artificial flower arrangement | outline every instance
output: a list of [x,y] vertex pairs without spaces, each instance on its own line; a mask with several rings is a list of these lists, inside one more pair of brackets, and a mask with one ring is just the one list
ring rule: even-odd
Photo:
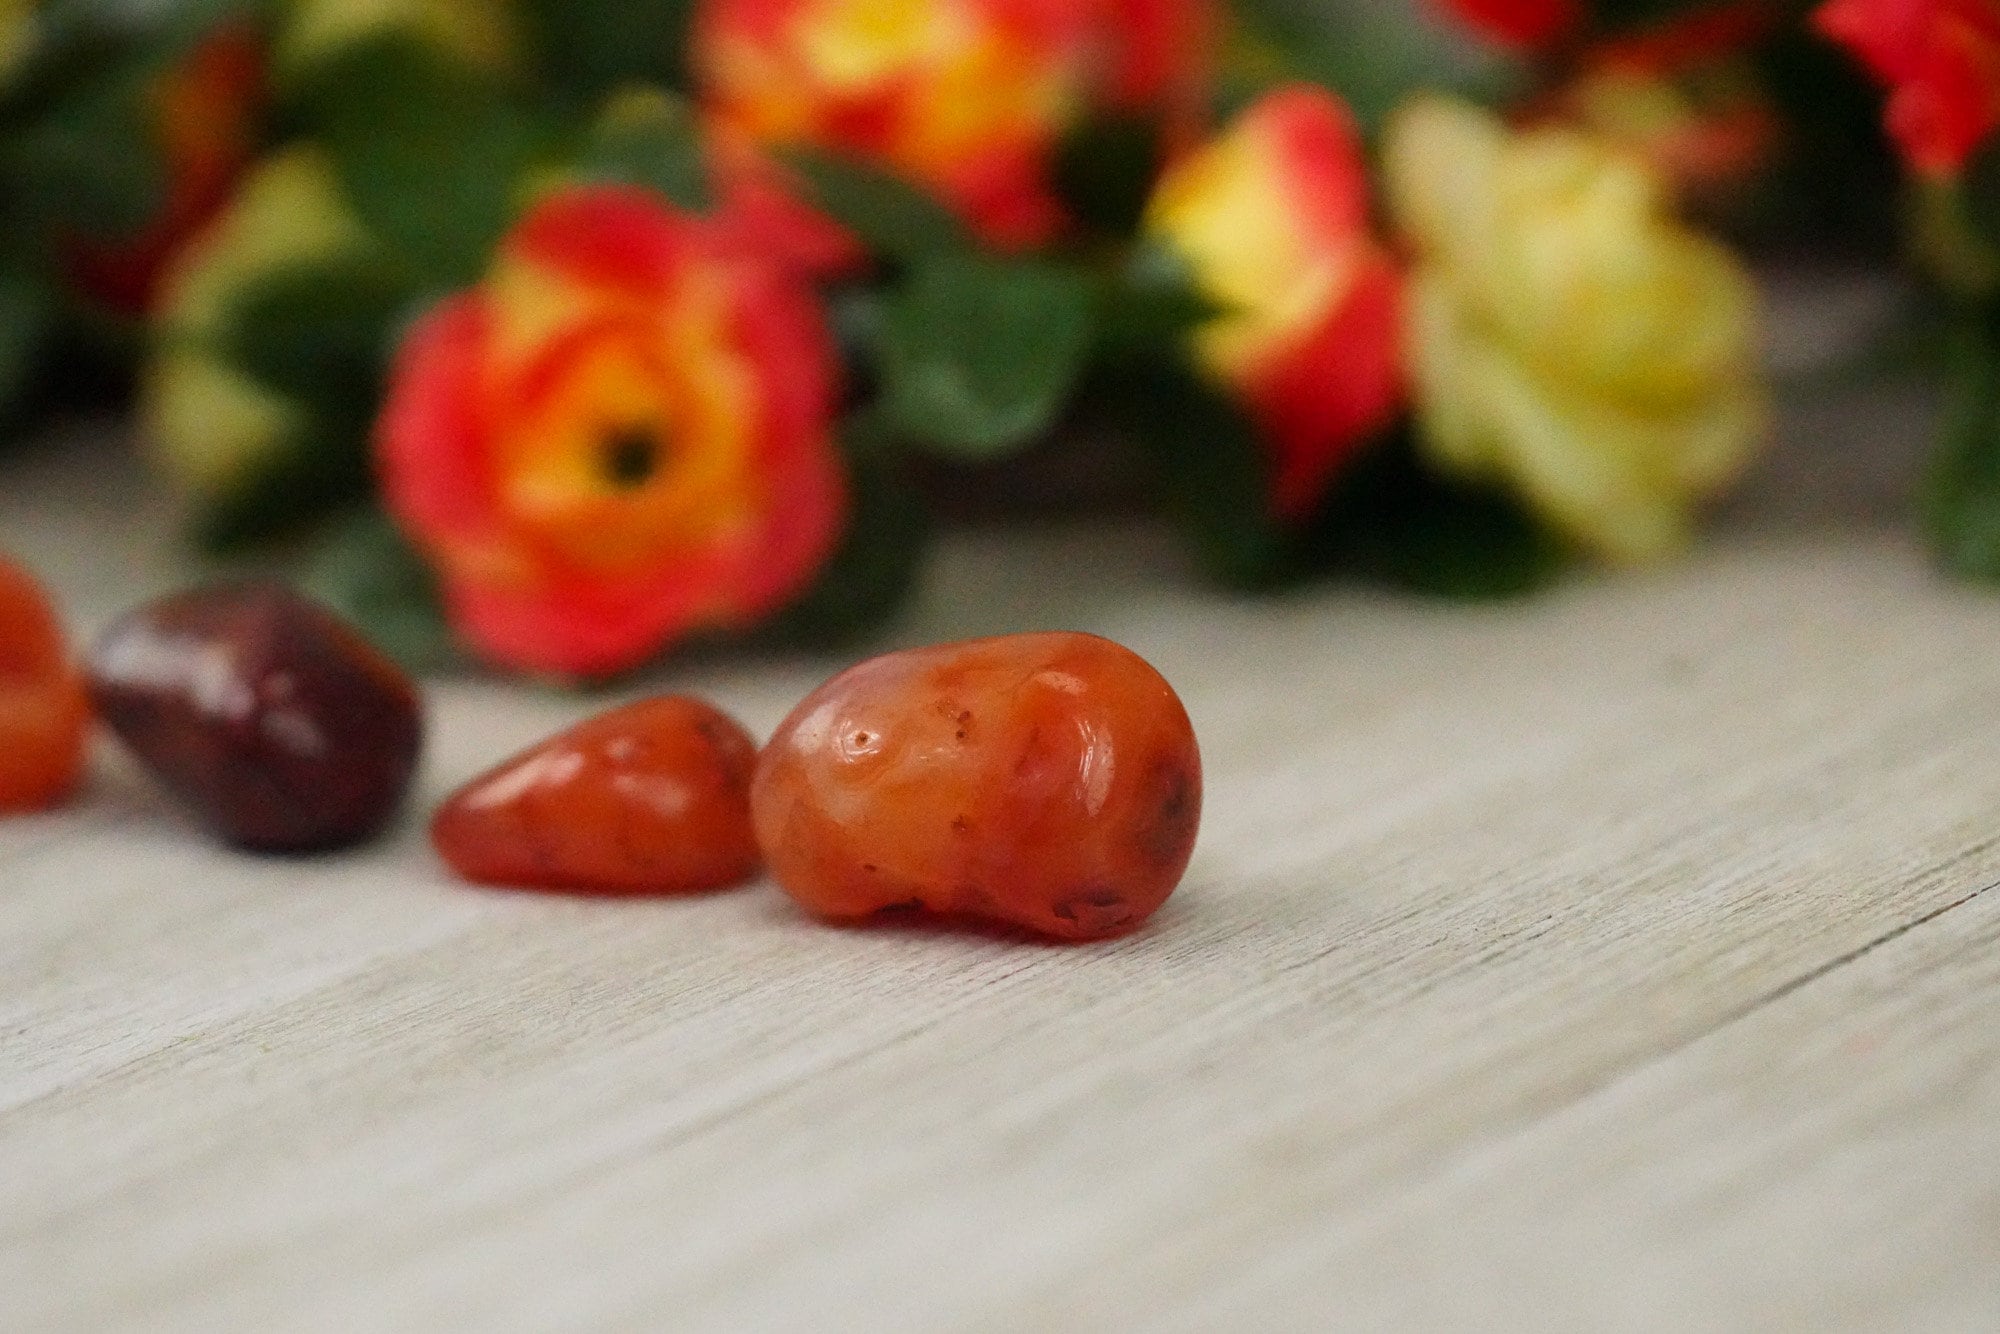
[[0,400],[24,401],[65,349],[130,350],[149,451],[192,502],[204,543],[296,554],[321,590],[406,660],[462,651],[496,668],[570,680],[613,676],[705,634],[851,637],[891,614],[915,578],[936,499],[1059,449],[1137,468],[1211,577],[1247,589],[1341,571],[1459,596],[1532,589],[1575,557],[1634,563],[1676,551],[1765,437],[1771,395],[1759,368],[1757,287],[1728,237],[1808,236],[1866,248],[1890,230],[1887,137],[1908,164],[1912,250],[1965,314],[1961,399],[1930,493],[1929,526],[1953,569],[2000,579],[2000,7],[1991,0],[1834,0],[1818,8],[1757,0],[1438,0],[1407,8],[1190,0],[211,0],[147,7],[87,0],[0,0]]

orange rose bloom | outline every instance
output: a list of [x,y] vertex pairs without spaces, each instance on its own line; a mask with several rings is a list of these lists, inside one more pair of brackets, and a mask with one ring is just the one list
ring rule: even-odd
[[1038,244],[1055,230],[1061,215],[1047,178],[1052,149],[1086,106],[1097,51],[1099,0],[706,0],[695,18],[694,59],[707,110],[728,130],[769,146],[800,145],[844,153],[881,165],[931,189],[992,244],[1013,249]]
[[1188,265],[1198,286],[1223,312],[1196,333],[1197,352],[1212,375],[1237,390],[1259,421],[1272,454],[1272,509],[1285,519],[1309,514],[1342,464],[1369,436],[1386,425],[1401,402],[1403,385],[1400,360],[1401,272],[1370,230],[1368,186],[1358,131],[1344,105],[1323,89],[1301,85],[1278,90],[1254,105],[1220,137],[1178,163],[1162,178],[1148,212],[1147,231]]
[[439,571],[453,624],[473,649],[498,666],[570,676],[600,676],[637,665],[691,629],[753,623],[805,588],[833,550],[846,512],[845,481],[831,441],[835,358],[820,309],[799,278],[745,251],[721,228],[625,187],[586,187],[542,202],[508,238],[482,287],[445,302],[417,325],[400,352],[378,433],[378,461],[388,507]]
[[219,212],[258,146],[265,91],[265,53],[259,36],[249,27],[233,25],[216,30],[156,82],[151,90],[154,136],[166,178],[166,197],[158,215],[135,235],[119,239],[77,238],[69,244],[68,265],[76,287],[113,310],[137,316],[150,308],[159,277],[178,251]]

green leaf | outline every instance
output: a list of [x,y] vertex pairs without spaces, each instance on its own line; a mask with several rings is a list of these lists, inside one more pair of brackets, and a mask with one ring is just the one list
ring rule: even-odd
[[970,241],[956,217],[940,203],[916,187],[891,174],[859,162],[803,150],[791,150],[781,157],[804,185],[814,204],[880,254],[905,263],[969,249]]
[[326,415],[369,415],[379,394],[384,363],[404,316],[415,296],[412,284],[394,268],[358,256],[295,266],[272,273],[237,294],[219,326],[229,332],[217,352],[272,390]]
[[1964,219],[1989,253],[2000,246],[2000,135],[1993,135],[1967,162],[1959,180],[1959,198]]
[[112,241],[135,234],[162,211],[166,194],[166,170],[153,137],[148,89],[151,73],[129,62],[63,91],[63,95],[1,148],[5,161],[0,167],[19,194],[19,203],[48,228],[75,231]]
[[1233,402],[1204,378],[1180,355],[1113,365],[1100,376],[1101,402],[1149,457],[1166,505],[1184,532],[1203,571],[1223,585],[1243,589],[1268,588],[1290,574],[1286,537],[1271,516],[1262,443],[1256,427]]
[[1350,570],[1416,593],[1459,600],[1486,600],[1524,595],[1551,583],[1565,564],[1565,547],[1509,494],[1439,476],[1418,457],[1408,431],[1400,432],[1355,461],[1327,505],[1301,541],[1302,559],[1317,567]]
[[462,286],[481,274],[493,247],[511,223],[533,170],[554,154],[560,127],[545,110],[519,104],[497,80],[406,38],[386,37],[358,44],[317,74],[304,100],[308,122],[330,154],[348,197],[366,224],[440,286]]
[[1079,221],[1096,230],[1122,236],[1137,230],[1163,163],[1164,141],[1162,127],[1157,117],[1122,116],[1087,120],[1068,135],[1059,148],[1054,174],[1057,191]]
[[840,358],[847,404],[875,404],[880,394],[880,352],[883,345],[886,311],[883,294],[877,287],[859,282],[838,284],[823,292],[827,318]]
[[31,21],[32,37],[20,62],[0,85],[0,169],[11,203],[48,225],[111,241],[133,235],[161,212],[168,187],[158,134],[157,77],[225,23],[256,20],[271,7],[272,0],[174,0],[170,3],[128,3],[123,0],[41,0],[13,7],[17,23]]
[[1223,312],[1221,306],[1200,290],[1188,265],[1173,251],[1152,243],[1141,243],[1105,283],[1100,304],[1098,336],[1102,355],[1113,360],[1142,356],[1177,355],[1190,334]]
[[1599,31],[1619,32],[1653,27],[1671,19],[1689,14],[1705,7],[1708,0],[1592,0],[1591,17]]
[[673,97],[636,94],[617,98],[594,125],[576,165],[585,180],[633,185],[657,192],[682,209],[706,213],[714,204],[699,126],[687,104]]
[[525,0],[519,10],[540,70],[545,72],[558,98],[576,106],[588,106],[625,84],[648,84],[682,88],[687,83],[685,69],[686,46],[695,0]]
[[194,539],[204,550],[216,554],[232,554],[284,539],[329,513],[368,497],[372,488],[368,427],[363,419],[310,421],[276,458],[232,492],[213,500],[195,520]]
[[1381,4],[1379,0],[1238,0],[1233,7],[1240,26],[1256,46],[1265,67],[1232,91],[1231,102],[1247,101],[1274,84],[1303,79],[1325,85],[1343,96],[1364,128],[1378,129],[1397,106],[1417,90],[1461,93],[1490,103],[1505,100],[1521,83],[1519,68],[1448,22],[1420,22],[1409,6]]
[[0,420],[9,415],[27,388],[53,324],[55,303],[47,289],[27,274],[0,270]]
[[936,256],[917,268],[907,285],[892,297],[884,314],[881,353],[885,411],[896,428],[912,441],[964,459],[990,459],[1027,444],[1050,428],[1061,413],[1083,370],[1092,342],[1093,292],[1087,280],[1071,270],[1036,261],[1005,261],[967,256]]
[[895,460],[867,443],[857,442],[849,451],[853,507],[842,543],[811,590],[783,612],[756,637],[760,643],[816,649],[842,649],[860,643],[883,627],[905,604],[917,585],[932,524],[923,500]]
[[431,670],[453,660],[453,641],[432,572],[385,514],[370,507],[359,509],[334,526],[311,557],[303,582],[307,590],[353,622],[382,650],[411,671]]
[[1924,520],[1940,562],[1955,575],[1983,583],[2000,584],[2000,326],[2000,306],[1968,319],[1955,360],[1953,405],[1924,492]]
[[81,49],[100,54],[107,47],[144,50],[161,63],[168,62],[222,24],[235,20],[267,19],[282,0],[173,0],[169,3],[130,3],[125,0],[40,0],[36,10],[40,44],[59,53]]
[[168,3],[128,3],[123,0],[39,0],[16,11],[33,10],[33,40],[0,89],[0,118],[32,118],[83,89],[99,88],[111,83],[130,84],[144,102],[150,78],[180,60],[189,50],[220,27],[233,22],[266,22],[279,0],[172,0]]

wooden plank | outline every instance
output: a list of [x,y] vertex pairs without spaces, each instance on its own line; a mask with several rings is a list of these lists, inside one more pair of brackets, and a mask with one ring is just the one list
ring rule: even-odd
[[[1108,946],[1061,950],[929,931],[827,931],[764,888],[691,902],[613,904],[467,891],[440,876],[414,828],[354,858],[274,863],[216,853],[116,764],[76,814],[0,826],[0,1325],[36,1329],[709,1327],[1056,1328],[1332,1312],[1465,1323],[1550,1312],[1587,1324],[1988,1316],[1968,1283],[2000,1239],[2000,1163],[1966,1135],[1993,1124],[1991,919],[2000,788],[2000,626],[1990,602],[1937,584],[1903,541],[1869,534],[1740,535],[1669,571],[1578,583],[1519,608],[1446,609],[1338,589],[1261,603],[1218,599],[1173,580],[1167,547],[1146,531],[1051,529],[1029,539],[968,536],[950,546],[905,639],[1048,622],[1133,642],[1183,688],[1206,745],[1210,813],[1191,882],[1148,933]],[[459,681],[439,687],[428,797],[590,703]],[[681,666],[664,683],[707,690],[764,728],[829,664],[714,661]],[[136,586],[57,524],[33,529],[97,621]],[[1855,1264],[1854,1242],[1874,1235],[1887,1259]],[[1745,1252],[1769,1228],[1765,1273]]]
[[[1984,890],[1876,943],[1661,1061],[1640,1068],[1519,1134],[1467,1146],[1371,1209],[1349,1198],[1336,1210],[1268,1234],[1234,1279],[1171,1308],[1130,1270],[1092,1296],[1098,1309],[1158,1314],[1164,1327],[1301,1328],[1331,1310],[1346,1324],[1405,1327],[1875,1329],[1992,1330],[2000,1323],[2000,1030],[1992,1009],[2000,990],[2000,890]],[[1075,1292],[1050,1295],[1056,1310],[1075,1311]]]

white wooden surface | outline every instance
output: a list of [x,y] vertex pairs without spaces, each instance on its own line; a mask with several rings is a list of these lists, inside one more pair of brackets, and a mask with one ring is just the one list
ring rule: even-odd
[[[1180,685],[1204,739],[1210,812],[1192,875],[1148,932],[1101,948],[1049,948],[978,936],[814,926],[767,886],[693,901],[614,903],[466,890],[439,873],[415,823],[368,852],[302,864],[235,857],[212,848],[107,752],[87,801],[63,816],[0,824],[0,1330],[31,1330],[1735,1328],[2000,1329],[2000,838],[2000,600],[1947,587],[1879,516],[1896,508],[1880,455],[1922,433],[1922,405],[1891,398],[1797,409],[1808,448],[1773,466],[1711,547],[1662,572],[1580,580],[1524,606],[1460,610],[1342,589],[1266,602],[1226,601],[1180,580],[1169,546],[1141,529],[955,540],[904,639],[1048,624],[1093,629],[1133,643]],[[0,541],[41,560],[91,621],[173,578],[166,527],[129,476],[41,452],[0,471]],[[462,681],[437,686],[425,799],[597,702]],[[721,660],[667,674],[767,727],[833,664]]]

